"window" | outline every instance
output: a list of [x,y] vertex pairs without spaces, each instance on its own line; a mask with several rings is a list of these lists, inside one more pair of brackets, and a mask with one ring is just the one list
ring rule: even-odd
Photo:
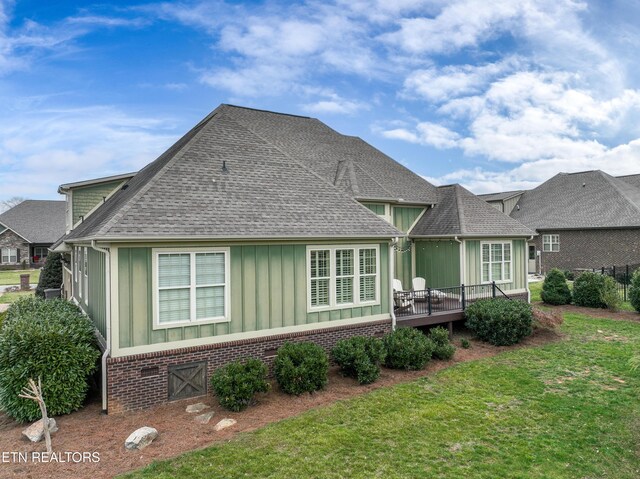
[[318,310],[372,304],[379,304],[379,250],[377,246],[364,246],[360,247],[352,246],[334,246],[336,247],[314,248],[308,248],[308,288],[309,292],[308,301],[309,310]]
[[550,234],[548,235],[543,235],[543,252],[559,252],[559,235],[555,234]]
[[511,255],[511,242],[497,243],[481,242],[482,256],[482,283],[493,282],[506,282],[511,281],[512,273],[511,268],[512,264]]
[[228,249],[220,250],[192,251],[176,250],[172,251],[160,250],[154,251],[154,261],[156,284],[154,292],[155,296],[155,327],[168,327],[193,322],[216,322],[229,321],[229,280]]
[[2,248],[1,251],[1,255],[2,263],[16,263],[18,260],[17,252],[17,248]]
[[87,247],[84,247],[83,250],[83,282],[84,296],[86,304],[88,304],[88,251]]
[[35,247],[34,250],[33,255],[34,261],[35,263],[35,258],[38,258],[38,261],[42,261],[47,257],[48,253],[48,248],[44,247]]

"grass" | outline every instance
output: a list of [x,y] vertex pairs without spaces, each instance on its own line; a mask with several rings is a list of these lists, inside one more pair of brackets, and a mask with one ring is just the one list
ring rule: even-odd
[[637,446],[640,440],[640,373],[630,371],[628,360],[640,346],[640,323],[594,319],[585,316],[566,314],[563,328],[565,340],[540,347],[515,350],[491,358],[460,364],[419,380],[383,389],[327,407],[316,409],[251,433],[241,434],[234,440],[154,464],[124,476],[129,479],[158,478],[344,478],[467,478],[476,479],[505,478],[550,479],[599,478],[634,479],[640,476],[640,458]]
[[12,303],[22,297],[34,294],[34,291],[19,291],[17,292],[7,292],[0,295],[0,304],[8,304]]
[[21,270],[0,270],[0,286],[15,285],[20,285],[20,274],[30,274],[30,283],[34,284],[38,282],[40,273],[40,269],[29,269],[25,270],[19,269]]

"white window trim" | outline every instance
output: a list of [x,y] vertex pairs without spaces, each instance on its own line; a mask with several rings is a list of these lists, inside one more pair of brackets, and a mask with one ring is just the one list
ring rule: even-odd
[[[482,256],[483,245],[488,244],[491,252],[491,245],[494,244],[503,244],[501,245],[510,244],[509,277],[512,279],[504,280],[499,280],[494,282],[497,284],[506,284],[514,282],[513,275],[514,252],[513,245],[513,241],[481,241],[480,246],[480,272],[481,284],[493,284],[491,265],[489,268],[489,281],[482,281],[482,269],[484,262]],[[504,247],[503,250],[503,258],[502,263],[504,272]],[[489,262],[489,266],[493,263]]]
[[88,283],[88,248],[84,246],[83,251],[83,278],[84,300],[86,305],[89,306]]
[[[227,323],[231,321],[230,266],[230,248],[226,247],[216,247],[206,248],[152,248],[152,278],[153,322],[152,329],[157,330],[198,325],[222,323]],[[191,263],[191,267],[190,290],[195,291],[195,284],[196,280],[195,275],[195,253],[224,253],[225,275],[225,297],[224,295],[225,307],[224,316],[213,318],[197,319],[192,319],[188,321],[177,321],[166,323],[160,323],[159,318],[159,279],[158,258],[160,254],[188,253],[192,256]],[[191,317],[195,318],[196,314],[196,299],[195,294],[190,294],[191,302],[190,300]]]
[[[380,278],[381,274],[380,265],[380,252],[379,245],[375,244],[351,244],[349,245],[319,245],[307,246],[306,260],[307,264],[307,312],[317,312],[369,306],[381,305],[380,288]],[[325,251],[330,251],[329,300],[329,305],[317,306],[311,306],[311,251]],[[354,301],[351,303],[342,303],[338,304],[336,301],[336,274],[335,270],[336,262],[336,250],[342,250],[349,249],[354,250],[354,274],[353,295]],[[360,278],[359,253],[361,249],[374,249],[376,252],[376,282],[375,286],[376,296],[376,300],[372,301],[360,301]]]
[[[560,245],[559,234],[543,234],[542,248],[543,252],[555,253],[560,251]],[[554,252],[553,248],[554,243],[558,245],[558,249]],[[546,249],[546,245],[548,245],[550,249]],[[553,241],[555,237],[556,241]]]
[[[16,263],[18,262],[17,257],[17,252],[18,248],[14,248],[6,247],[0,249],[0,256],[2,256],[2,263],[10,264],[12,263]],[[16,257],[14,261],[10,261],[12,257]],[[6,256],[7,260],[8,261],[3,261]],[[14,256],[10,253],[15,252]],[[5,256],[5,254],[5,251],[7,252]]]

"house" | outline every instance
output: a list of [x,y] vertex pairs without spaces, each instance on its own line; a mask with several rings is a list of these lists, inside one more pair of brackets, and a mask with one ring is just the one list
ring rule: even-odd
[[524,190],[513,190],[515,191],[510,191],[488,194],[483,194],[477,196],[484,200],[497,209],[505,214],[510,215],[524,192]]
[[11,208],[0,215],[0,267],[18,267],[25,264],[37,267],[43,263],[48,254],[48,249],[65,231],[65,201],[26,200]]
[[403,321],[452,321],[446,314],[436,317],[431,313],[397,315],[392,283],[395,276],[410,288],[412,276],[423,275],[431,287],[456,287],[463,293],[454,301],[458,316],[465,301],[463,281],[478,282],[486,290],[499,288],[506,294],[527,298],[524,244],[534,233],[458,186],[437,188],[359,138],[339,134],[317,119],[225,105],[221,105],[153,162],[135,174],[61,185],[69,206],[67,231],[54,248],[66,254],[65,291],[94,321],[103,350],[103,408],[111,413],[206,393],[207,380],[216,368],[233,359],[252,356],[269,360],[286,340],[310,340],[330,349],[339,339],[357,335],[382,335]]
[[508,214],[539,234],[528,245],[529,271],[545,273],[554,268],[565,270],[576,270],[640,264],[640,175],[614,177],[600,170],[573,173],[559,173],[532,190],[520,192],[514,197],[511,193],[479,196],[494,205],[501,196],[509,196],[509,200],[514,206]]

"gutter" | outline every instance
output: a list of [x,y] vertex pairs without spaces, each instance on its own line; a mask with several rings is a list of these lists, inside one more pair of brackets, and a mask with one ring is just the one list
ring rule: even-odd
[[105,304],[106,308],[105,312],[106,328],[106,346],[101,359],[102,371],[101,377],[102,395],[102,413],[106,414],[108,409],[107,398],[107,359],[111,352],[111,300],[110,287],[111,283],[110,258],[110,250],[97,247],[94,239],[91,243],[91,248],[101,253],[105,254]]
[[394,310],[395,303],[394,302],[393,280],[395,274],[393,266],[394,264],[394,260],[393,243],[390,243],[389,246],[389,285],[388,285],[390,293],[390,313],[392,321],[392,331],[396,331],[396,318]]
[[[531,301],[531,293],[529,287],[529,278],[528,280],[529,275],[528,268],[529,264],[528,257],[528,242],[533,240],[534,236],[533,234],[527,241],[526,245],[527,265],[527,273],[525,276],[525,287],[527,291],[527,301],[530,305]],[[537,258],[536,256],[535,260],[536,266],[537,264]]]

